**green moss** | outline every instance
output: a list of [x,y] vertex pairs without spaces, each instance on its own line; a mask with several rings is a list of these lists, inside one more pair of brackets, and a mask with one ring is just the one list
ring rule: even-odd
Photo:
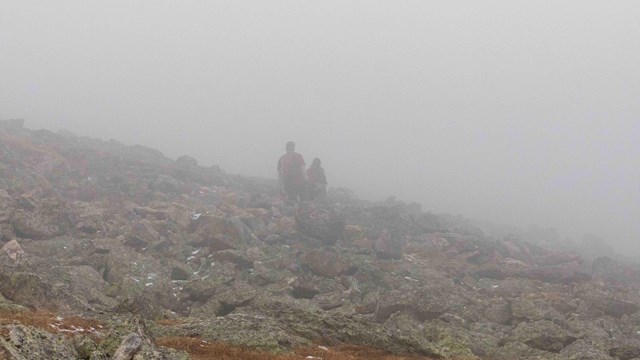
[[473,353],[465,342],[458,339],[448,330],[437,326],[425,328],[425,335],[431,341],[430,346],[437,355],[447,358],[457,356],[475,358]]
[[0,310],[3,311],[23,311],[27,310],[27,308],[23,306],[14,303],[10,301],[5,298],[0,293]]

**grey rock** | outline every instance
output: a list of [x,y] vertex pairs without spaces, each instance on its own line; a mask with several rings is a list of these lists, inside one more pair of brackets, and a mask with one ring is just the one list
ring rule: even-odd
[[189,270],[182,266],[173,266],[171,270],[171,274],[170,276],[172,280],[188,280],[190,276],[190,274]]
[[510,304],[506,302],[500,302],[502,303],[495,304],[491,306],[485,311],[484,315],[489,321],[494,322],[500,324],[506,325],[510,324],[513,318],[513,314],[512,309]]
[[582,339],[578,339],[578,340],[565,347],[559,354],[568,360],[612,360],[612,357],[605,351],[600,349],[589,342]]
[[143,343],[143,338],[139,334],[135,333],[131,333],[125,337],[116,351],[113,357],[114,360],[131,360],[135,354],[139,350]]
[[576,335],[571,332],[561,328],[549,320],[542,320],[534,322],[519,324],[513,332],[512,337],[519,342],[523,343],[533,348],[545,351],[557,353],[577,339]]
[[632,344],[621,344],[621,345],[610,348],[609,353],[614,358],[621,360],[631,360],[636,358],[640,358],[640,346]]
[[336,212],[329,208],[316,203],[308,203],[302,205],[296,212],[295,220],[298,231],[308,236],[319,239],[326,245],[333,245],[342,237],[345,226],[345,221]]
[[178,157],[176,161],[177,164],[181,166],[188,167],[192,167],[197,166],[198,163],[196,159],[190,156],[186,155],[181,155],[183,156]]
[[93,353],[97,351],[97,346],[95,342],[90,338],[86,336],[82,335],[77,335],[72,339],[72,343],[78,355],[78,359],[90,359]]
[[73,346],[61,335],[56,335],[29,326],[17,325],[12,325],[8,327],[9,331],[8,341],[3,339],[2,344],[5,349],[16,358],[31,359],[42,359],[61,360],[76,359],[78,355]]
[[329,247],[319,249],[313,249],[306,252],[301,260],[301,264],[309,269],[314,274],[328,278],[333,278],[346,273],[352,268],[347,258],[343,257],[335,248]]

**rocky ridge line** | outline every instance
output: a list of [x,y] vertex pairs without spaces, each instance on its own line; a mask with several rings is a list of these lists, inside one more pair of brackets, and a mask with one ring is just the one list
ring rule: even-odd
[[0,122],[0,232],[4,250],[0,254],[0,309],[48,309],[62,317],[79,316],[103,322],[107,330],[94,329],[89,336],[79,331],[72,339],[47,334],[31,326],[2,324],[0,348],[12,358],[79,358],[165,359],[184,358],[186,354],[155,346],[153,339],[168,336],[192,336],[273,351],[286,351],[318,341],[328,344],[350,343],[375,347],[392,352],[445,357],[460,356],[491,359],[632,359],[640,356],[640,325],[637,265],[618,262],[612,256],[588,257],[577,252],[558,252],[510,237],[494,239],[460,219],[422,212],[420,206],[391,199],[376,203],[360,200],[346,189],[332,189],[324,201],[292,205],[281,202],[273,181],[230,175],[215,167],[202,167],[189,155],[171,161],[156,150],[41,130],[28,130],[18,121]]

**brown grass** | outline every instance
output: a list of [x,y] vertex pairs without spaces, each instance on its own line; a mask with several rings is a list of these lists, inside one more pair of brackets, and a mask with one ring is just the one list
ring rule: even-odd
[[181,325],[187,323],[183,320],[179,319],[159,319],[161,320],[156,320],[156,324],[166,326],[172,326]]
[[[245,348],[221,342],[208,342],[196,337],[162,337],[156,340],[157,345],[188,352],[193,360],[207,360],[211,359],[222,360],[298,360],[302,359],[331,360],[429,360],[433,358],[416,355],[393,355],[379,349],[353,345],[345,345],[330,347],[313,346],[304,348],[298,348],[293,353],[279,354]],[[51,333],[61,333],[69,337],[80,334],[87,335],[98,341],[95,331],[106,331],[103,324],[96,320],[77,317],[59,318],[51,312],[39,311],[0,311],[0,325],[19,324],[35,327]],[[162,325],[178,325],[184,323],[182,320],[164,319],[156,322]],[[0,336],[6,337],[8,333],[6,329],[0,329]],[[4,357],[0,351],[0,360]],[[465,360],[460,358],[449,360]]]
[[[188,352],[193,360],[219,359],[220,360],[238,359],[257,360],[273,360],[277,359],[276,355],[263,352],[245,349],[218,342],[208,342],[196,337],[162,337],[156,340],[157,345],[182,350]],[[299,359],[299,357],[284,357],[283,359]]]
[[90,319],[75,317],[59,318],[53,313],[41,311],[0,311],[0,325],[19,324],[28,326],[32,326],[51,333],[61,333],[69,337],[79,334],[88,335],[86,336],[94,337],[96,331],[104,331],[104,325],[95,319]]
[[346,345],[329,348],[323,348],[316,346],[296,349],[293,353],[281,354],[275,354],[262,351],[246,349],[241,347],[219,342],[208,342],[196,337],[162,337],[157,340],[157,345],[187,351],[193,360],[207,360],[211,359],[226,360],[233,360],[237,359],[246,360],[299,360],[301,359],[344,360],[429,360],[433,358],[415,355],[393,355],[381,350],[362,346]]

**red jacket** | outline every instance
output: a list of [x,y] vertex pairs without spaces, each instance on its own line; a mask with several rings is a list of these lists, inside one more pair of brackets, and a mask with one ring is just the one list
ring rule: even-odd
[[304,183],[305,179],[304,172],[305,163],[303,158],[301,154],[294,152],[290,152],[292,153],[287,153],[281,156],[278,162],[278,173],[283,182],[290,184],[299,184]]

